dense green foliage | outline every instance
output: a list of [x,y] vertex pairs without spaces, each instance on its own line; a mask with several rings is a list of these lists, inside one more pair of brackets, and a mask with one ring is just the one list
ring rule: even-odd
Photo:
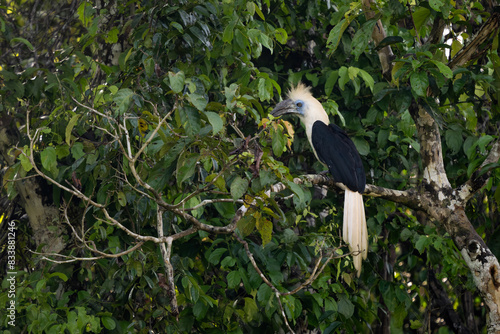
[[[356,278],[346,247],[339,247],[344,195],[331,189],[323,199],[310,184],[293,184],[293,177],[324,170],[312,153],[297,119],[269,120],[268,113],[294,83],[307,83],[335,122],[345,128],[363,157],[368,183],[397,190],[416,186],[422,172],[415,126],[407,108],[413,99],[422,99],[440,125],[448,176],[453,186],[463,184],[482,161],[500,126],[498,35],[491,48],[472,63],[452,71],[446,64],[462,45],[489,16],[492,9],[472,0],[459,9],[449,0],[418,1],[407,6],[405,1],[391,0],[378,4],[377,14],[385,26],[395,58],[393,74],[384,79],[371,36],[375,21],[366,19],[360,2],[298,1],[180,1],[175,2],[133,1],[100,7],[85,1],[42,2],[1,0],[0,5],[0,67],[0,112],[19,130],[15,164],[4,166],[2,194],[15,202],[18,191],[12,181],[35,175],[30,155],[40,170],[59,184],[82,193],[107,209],[109,216],[137,235],[157,237],[157,211],[160,200],[172,206],[162,208],[164,236],[191,229],[194,220],[216,227],[229,225],[242,204],[249,209],[237,224],[237,234],[246,240],[259,268],[280,292],[291,291],[309,277],[319,254],[338,254],[309,287],[280,298],[288,321],[296,331],[319,328],[323,333],[377,331],[389,325],[391,333],[426,331],[451,332],[429,281],[437,282],[462,321],[472,313],[480,331],[486,326],[484,311],[469,272],[451,240],[433,222],[417,221],[417,213],[389,201],[365,197],[371,248],[360,279]],[[165,266],[158,244],[146,241],[139,249],[121,257],[53,264],[26,250],[35,249],[29,225],[19,206],[11,219],[17,220],[17,328],[33,333],[128,332],[271,333],[286,329],[276,295],[256,272],[241,242],[232,234],[214,234],[201,230],[173,241],[171,258],[180,314],[176,318],[165,288]],[[137,240],[115,224],[98,208],[44,179],[46,195],[56,207],[64,208],[68,219],[65,255],[85,258],[100,255],[82,246],[82,238],[91,246],[111,255],[136,246]],[[485,190],[477,195],[467,209],[471,221],[493,250],[500,253],[499,234],[500,173],[495,171]],[[427,44],[433,26],[439,19],[449,25],[450,47],[443,39]],[[265,192],[281,181],[288,189],[278,193]],[[7,281],[2,281],[1,307],[7,303]],[[17,331],[1,318],[5,333]]]

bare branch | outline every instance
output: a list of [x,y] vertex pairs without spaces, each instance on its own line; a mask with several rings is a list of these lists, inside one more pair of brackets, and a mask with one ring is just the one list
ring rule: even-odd
[[250,250],[247,242],[239,237],[236,233],[232,235],[244,246],[246,253],[250,260],[254,268],[264,282],[272,289],[275,294],[276,298],[278,301],[282,316],[286,325],[288,329],[291,333],[295,333],[289,324],[280,298],[281,293],[279,291],[267,278],[262,272],[258,266]]
[[359,251],[352,252],[341,255],[336,253],[336,250],[340,248],[340,246],[331,250],[330,249],[330,254],[327,259],[323,263],[320,269],[319,266],[323,257],[322,253],[318,258],[313,269],[313,271],[310,277],[296,288],[288,292],[282,293],[280,294],[284,295],[290,295],[294,294],[313,283],[324,270],[330,261],[334,258],[340,258],[345,257],[351,255],[356,255],[356,253],[362,253]]
[[[149,136],[142,146],[134,156],[130,155],[131,159],[131,162],[134,163],[151,142],[160,129],[163,124],[171,115],[177,108],[178,102],[177,97],[174,105],[170,111],[164,116],[158,124],[156,128],[149,134]],[[156,108],[153,104],[153,106],[156,111]]]
[[[405,205],[413,209],[421,209],[420,200],[420,196],[416,189],[412,188],[407,190],[397,190],[376,186],[371,184],[367,184],[363,196],[376,197],[388,200]],[[322,174],[307,174],[294,179],[294,183],[299,184],[311,183],[311,184],[319,186],[323,185],[332,188],[337,188],[345,191],[345,186],[341,183],[335,182],[331,176]],[[286,185],[282,183],[277,183],[270,188],[274,192],[279,192],[286,189]]]
[[[46,260],[50,262],[60,264],[65,263],[69,263],[79,261],[93,261],[105,258],[117,258],[128,254],[140,248],[145,242],[139,242],[134,246],[122,252],[113,254],[103,253],[104,255],[93,257],[76,257],[71,255],[67,255],[56,253],[49,253],[37,252],[32,250],[28,250],[33,254],[40,255],[42,260]],[[56,260],[49,258],[49,256],[60,257],[67,260]],[[95,252],[102,253],[96,250],[91,250]]]
[[207,205],[215,203],[224,203],[222,202],[231,203],[235,203],[244,204],[244,201],[242,200],[235,200],[231,198],[220,198],[216,199],[207,199],[202,201],[198,204],[192,207],[188,208],[184,208],[183,211],[192,211]]
[[[174,238],[170,237],[167,237],[166,242],[166,247],[164,243],[160,243],[160,248],[163,259],[165,264],[166,272],[167,287],[166,291],[168,296],[170,299],[171,312],[177,319],[179,315],[177,300],[175,290],[174,276],[174,272],[173,267],[170,261],[172,243]],[[157,230],[159,238],[163,240],[163,212],[158,206],[157,213]]]
[[73,101],[81,107],[86,109],[97,115],[102,117],[105,118],[112,123],[116,123],[116,119],[115,119],[110,116],[100,112],[99,111],[95,109],[85,105],[81,103],[73,97],[71,97]]

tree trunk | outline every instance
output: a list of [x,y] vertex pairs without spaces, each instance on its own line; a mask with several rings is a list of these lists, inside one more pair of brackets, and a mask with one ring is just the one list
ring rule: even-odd
[[[500,278],[498,261],[475,230],[465,213],[465,206],[474,193],[486,184],[487,177],[474,179],[479,171],[474,174],[467,184],[456,189],[452,189],[446,174],[443,161],[440,131],[436,121],[420,106],[413,102],[410,108],[410,112],[415,122],[421,147],[420,152],[424,169],[423,179],[419,191],[420,208],[443,227],[450,236],[461,253],[473,276],[475,284],[488,308],[488,331],[492,333],[500,331]],[[498,141],[493,147],[488,157],[483,164],[480,169],[492,162],[497,162],[500,155],[500,145]]]
[[[41,177],[20,179],[15,184],[15,189],[18,194],[14,201],[18,200],[20,205],[24,208],[28,216],[33,233],[36,245],[39,250],[48,253],[57,253],[65,248],[66,242],[64,238],[65,229],[61,222],[59,215],[59,210],[53,205],[53,201],[50,195],[46,194],[42,189],[47,186],[45,182]],[[18,132],[13,124],[14,119],[7,115],[0,118],[0,153],[8,168],[11,167],[16,163],[16,154],[22,154],[20,151],[15,149],[19,136]]]

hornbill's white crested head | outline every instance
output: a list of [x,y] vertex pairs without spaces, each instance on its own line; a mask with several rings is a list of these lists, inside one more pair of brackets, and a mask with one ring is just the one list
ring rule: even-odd
[[305,125],[307,137],[311,138],[312,127],[314,123],[319,120],[328,125],[330,123],[328,116],[320,102],[311,95],[310,88],[301,83],[300,83],[289,91],[287,99],[277,104],[273,111],[271,113],[275,118],[287,114],[292,114],[298,116]]

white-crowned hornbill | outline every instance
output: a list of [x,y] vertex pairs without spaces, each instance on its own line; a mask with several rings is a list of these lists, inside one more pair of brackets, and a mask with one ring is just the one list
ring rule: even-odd
[[292,114],[298,116],[304,124],[309,142],[318,160],[327,166],[335,181],[345,185],[345,195],[343,225],[343,240],[349,244],[349,248],[353,255],[353,261],[359,277],[361,270],[362,259],[366,259],[368,246],[368,238],[363,200],[362,195],[365,189],[366,179],[361,158],[354,144],[344,131],[336,125],[329,122],[329,118],[320,102],[312,96],[309,87],[299,84],[289,92],[287,99],[279,103],[274,109],[271,114],[276,117],[286,114]]

